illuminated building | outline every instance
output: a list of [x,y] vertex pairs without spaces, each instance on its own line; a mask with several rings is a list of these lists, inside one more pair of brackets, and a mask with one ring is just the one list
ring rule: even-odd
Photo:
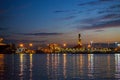
[[60,46],[57,44],[49,44],[49,47],[52,51],[53,52],[59,51],[60,50]]
[[81,48],[82,46],[81,34],[78,34],[78,45],[73,48]]

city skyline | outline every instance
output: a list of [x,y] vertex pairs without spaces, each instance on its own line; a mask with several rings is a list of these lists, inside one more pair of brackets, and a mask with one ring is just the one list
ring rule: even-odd
[[76,44],[78,40],[78,35],[80,32],[82,40],[82,43],[90,43],[90,41],[99,42],[119,42],[120,40],[119,33],[120,35],[120,1],[118,0],[38,0],[34,1],[30,0],[24,0],[18,1],[14,0],[10,1],[9,0],[5,1],[3,0],[1,1],[0,2],[0,37],[4,37],[8,42],[26,42],[41,43],[45,44],[52,43],[57,43],[61,44],[63,43],[72,44]]

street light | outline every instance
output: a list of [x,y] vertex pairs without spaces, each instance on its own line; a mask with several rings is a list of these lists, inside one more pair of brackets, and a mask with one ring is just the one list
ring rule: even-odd
[[66,47],[67,45],[68,44],[64,43],[63,46]]
[[92,45],[88,44],[88,48],[91,48],[91,46]]
[[23,45],[22,43],[18,46],[23,47],[24,47],[24,43]]
[[120,44],[117,44],[118,47],[120,47]]
[[34,44],[30,43],[29,46],[32,47],[33,45]]
[[3,40],[3,38],[0,38],[0,42],[4,41]]

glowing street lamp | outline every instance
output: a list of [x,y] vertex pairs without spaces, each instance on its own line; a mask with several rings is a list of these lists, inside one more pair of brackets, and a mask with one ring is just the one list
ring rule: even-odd
[[24,47],[24,44],[21,44],[18,46],[23,47]]
[[92,45],[88,44],[88,48],[91,48],[91,46]]
[[120,44],[117,44],[118,47],[120,47]]
[[0,38],[0,42],[4,41],[3,40],[3,38]]
[[30,43],[29,46],[32,47],[33,45],[34,44]]
[[68,44],[64,43],[63,46],[66,47],[67,45]]

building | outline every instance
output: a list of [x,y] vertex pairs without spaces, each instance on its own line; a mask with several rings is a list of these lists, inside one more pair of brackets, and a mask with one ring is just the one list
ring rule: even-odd
[[82,48],[82,43],[81,34],[78,34],[78,44],[73,48]]

